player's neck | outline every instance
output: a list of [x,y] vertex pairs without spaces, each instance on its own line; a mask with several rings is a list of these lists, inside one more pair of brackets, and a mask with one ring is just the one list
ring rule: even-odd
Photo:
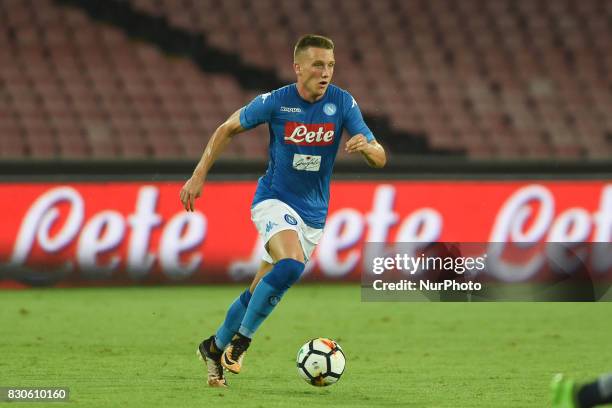
[[312,103],[316,102],[321,99],[325,96],[325,93],[318,95],[311,93],[308,92],[303,85],[298,82],[297,84],[296,82],[296,88],[298,93],[301,98],[307,102]]

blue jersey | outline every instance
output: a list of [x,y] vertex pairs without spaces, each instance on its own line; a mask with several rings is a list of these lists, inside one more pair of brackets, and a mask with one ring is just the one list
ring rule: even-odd
[[343,129],[346,129],[351,136],[361,133],[370,141],[374,140],[373,134],[364,122],[359,108],[353,97],[346,91],[331,84],[321,99],[313,103],[306,101],[299,96],[295,83],[264,94],[259,95],[240,111],[240,124],[245,129],[251,129],[263,123],[268,123],[270,136],[269,149],[270,161],[265,175],[260,178],[252,205],[267,199],[277,199],[291,206],[302,218],[307,225],[316,228],[323,228],[328,211],[329,199],[329,184]]

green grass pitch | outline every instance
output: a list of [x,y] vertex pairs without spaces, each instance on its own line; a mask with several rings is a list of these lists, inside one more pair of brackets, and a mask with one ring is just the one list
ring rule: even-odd
[[[204,378],[205,368],[195,356],[196,345],[217,328],[230,301],[243,289],[237,286],[67,289],[4,291],[0,293],[0,386],[65,386],[71,389],[70,402],[52,406],[117,407],[205,407],[220,406],[243,407],[341,406],[354,407],[393,406],[416,407],[481,407],[548,407],[548,384],[553,373],[561,371],[583,380],[612,369],[611,326],[612,304],[601,303],[361,303],[358,285],[299,285],[291,289],[275,311],[259,330],[245,359],[245,368],[239,376],[229,375],[230,388],[223,390],[207,388]],[[337,339],[347,354],[347,370],[338,384],[325,388],[313,388],[298,377],[295,365],[296,352],[304,342],[319,335]],[[18,406],[41,407],[40,403],[23,403]]]

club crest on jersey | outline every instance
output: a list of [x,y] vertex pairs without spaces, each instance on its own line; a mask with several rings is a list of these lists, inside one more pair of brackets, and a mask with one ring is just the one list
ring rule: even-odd
[[286,122],[285,127],[284,138],[285,144],[291,144],[311,146],[321,146],[330,145],[334,142],[335,128],[335,123],[308,124],[293,122]]
[[323,108],[324,113],[329,116],[333,116],[336,112],[337,108],[335,104],[331,103],[326,103]]

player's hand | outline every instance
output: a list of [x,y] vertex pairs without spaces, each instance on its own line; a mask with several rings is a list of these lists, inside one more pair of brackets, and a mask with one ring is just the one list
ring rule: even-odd
[[356,134],[347,141],[345,145],[345,151],[349,153],[361,152],[368,148],[369,144],[366,138],[363,134]]
[[185,183],[180,192],[180,199],[186,211],[194,211],[195,208],[194,203],[196,198],[200,197],[204,181],[200,178],[196,178],[193,176]]

